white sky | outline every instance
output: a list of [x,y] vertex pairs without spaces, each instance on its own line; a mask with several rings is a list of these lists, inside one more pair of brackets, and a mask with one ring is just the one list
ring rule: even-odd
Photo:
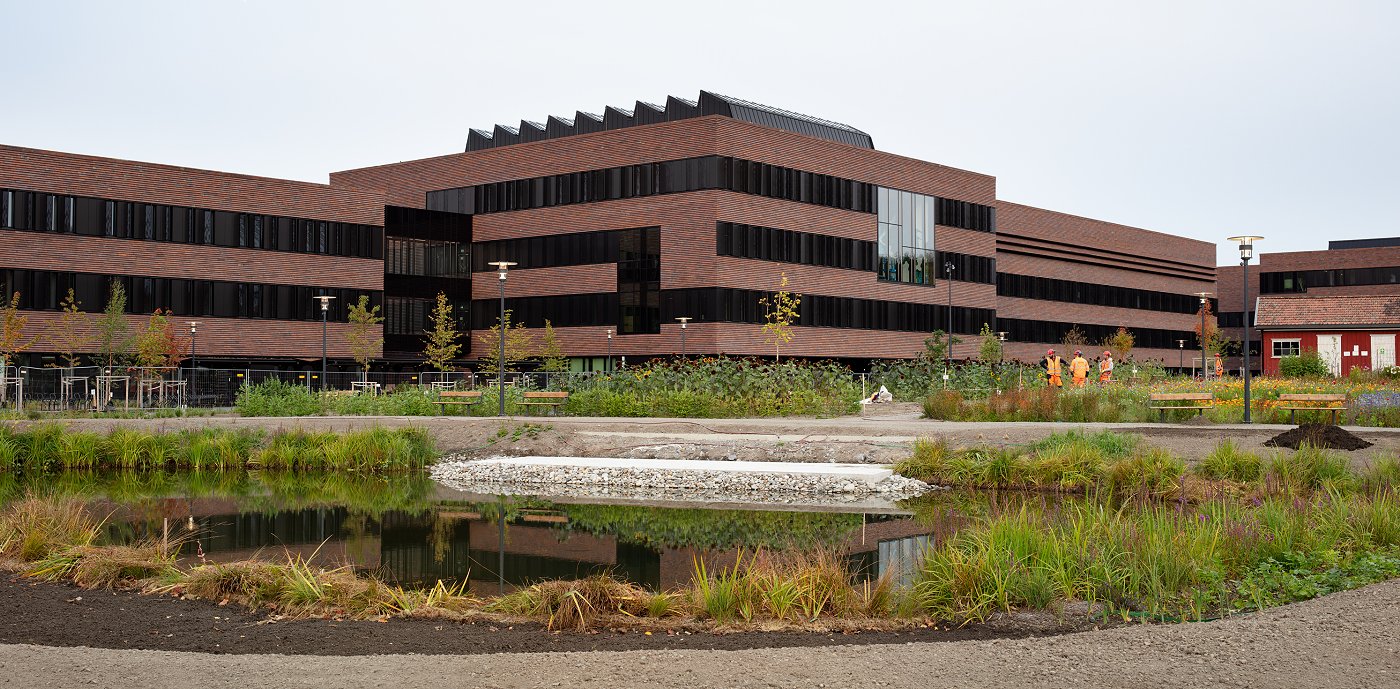
[[1220,243],[1222,263],[1238,261],[1226,235],[1265,234],[1262,251],[1322,249],[1329,239],[1400,236],[1391,201],[1400,184],[1400,3],[1267,1],[945,2],[607,2],[600,0],[513,2],[84,2],[0,0],[0,67],[6,96],[0,103],[0,143],[324,182],[330,171],[461,151],[468,129],[649,100],[661,103],[668,93],[693,99],[702,88],[850,124],[871,134],[880,150],[996,175],[999,198]]

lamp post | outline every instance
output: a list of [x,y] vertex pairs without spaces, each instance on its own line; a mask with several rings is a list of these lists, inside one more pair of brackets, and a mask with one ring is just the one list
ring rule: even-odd
[[323,323],[323,342],[321,382],[320,387],[323,392],[326,388],[328,367],[327,365],[328,317],[328,312],[330,301],[336,298],[333,296],[323,295],[319,295],[313,298],[320,302],[320,307]]
[[507,326],[505,320],[505,287],[509,267],[517,265],[517,262],[501,261],[489,263],[498,268],[499,300],[500,305],[499,318],[499,326],[500,332],[498,356],[498,388],[499,416],[505,416],[504,375],[506,333]]
[[197,368],[196,351],[196,335],[198,322],[192,321],[188,323],[191,340],[191,350],[190,354],[191,366],[191,372],[187,395],[192,401],[195,391],[195,373]]
[[1184,347],[1185,339],[1178,339],[1179,351],[1179,366],[1178,364],[1179,374],[1184,368]]
[[1206,359],[1207,355],[1206,348],[1206,324],[1205,307],[1212,293],[1208,292],[1199,292],[1194,294],[1198,296],[1201,304],[1201,321],[1200,334],[1201,356],[1201,367],[1203,380],[1209,380],[1209,376]]
[[681,336],[681,355],[683,359],[686,358],[686,334],[688,321],[693,319],[690,317],[677,317],[676,320],[680,322]]
[[948,345],[946,354],[945,373],[944,377],[945,381],[945,387],[951,371],[951,366],[953,343],[953,316],[952,293],[952,274],[956,267],[951,261],[945,261],[943,266],[945,273],[945,279],[948,284],[948,300],[947,304],[948,316],[948,326],[947,339]]
[[1006,331],[997,331],[996,335],[1000,344],[999,355],[999,360],[1004,360],[1004,345],[1007,340],[1008,332]]
[[613,337],[613,331],[610,329],[606,330],[607,340],[607,357],[605,361],[605,373],[609,373],[611,370],[611,352]]
[[1250,338],[1249,293],[1248,265],[1253,255],[1253,243],[1258,240],[1262,240],[1263,236],[1250,236],[1246,235],[1227,238],[1231,241],[1237,242],[1241,261],[1243,277],[1243,286],[1242,297],[1243,301],[1242,316],[1243,335],[1242,340],[1244,389],[1243,423],[1247,424],[1251,423],[1251,375],[1249,343]]

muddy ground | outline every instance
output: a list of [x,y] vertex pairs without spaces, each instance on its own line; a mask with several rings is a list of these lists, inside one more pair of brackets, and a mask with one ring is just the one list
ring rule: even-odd
[[[1108,689],[1150,687],[1395,688],[1400,680],[1400,580],[1211,623],[1135,626],[1042,637],[878,644],[798,646],[720,650],[673,647],[657,650],[537,652],[513,648],[488,655],[396,655],[400,629],[393,623],[362,623],[381,630],[375,655],[235,655],[171,651],[0,644],[0,687],[82,687],[91,686],[265,689],[275,687],[468,687],[499,688],[554,687],[728,689],[735,687],[813,687],[919,689],[930,687],[997,689],[1084,686]],[[187,633],[214,641],[245,633],[232,623],[216,637],[209,631],[222,621],[211,620],[221,609],[187,607],[191,615],[209,615],[204,630]],[[159,619],[131,628],[130,637],[149,637],[163,622]],[[82,627],[65,617],[72,640],[81,644]],[[322,653],[337,653],[339,638],[325,638]]]
[[[943,437],[957,445],[984,444],[1010,446],[1030,444],[1051,433],[1072,428],[1109,429],[1143,435],[1148,443],[1168,450],[1190,461],[1206,456],[1223,439],[1233,439],[1243,447],[1273,453],[1263,442],[1292,426],[1279,425],[1149,424],[1112,424],[949,422],[920,419],[918,404],[897,404],[872,407],[867,415],[834,418],[708,419],[638,419],[559,417],[472,418],[468,417],[329,417],[273,418],[205,417],[137,420],[80,419],[66,421],[76,427],[102,431],[121,424],[156,430],[175,430],[208,426],[350,430],[372,426],[418,426],[430,431],[443,451],[474,456],[507,455],[547,455],[879,463],[890,463],[906,457],[915,437]],[[1349,428],[1374,446],[1346,454],[1359,466],[1384,453],[1400,453],[1400,429]]]
[[697,629],[672,633],[658,629],[649,634],[641,628],[552,632],[535,623],[391,618],[385,621],[292,620],[273,618],[237,605],[121,591],[83,590],[72,585],[36,582],[5,572],[0,575],[0,643],[241,654],[362,655],[388,653],[441,654],[481,654],[511,652],[694,649],[718,650],[975,640],[1055,634],[1097,628],[1092,621],[1041,615],[1002,616],[986,624],[958,628],[931,626],[898,631],[862,629],[833,632],[807,631],[734,631],[714,633]]

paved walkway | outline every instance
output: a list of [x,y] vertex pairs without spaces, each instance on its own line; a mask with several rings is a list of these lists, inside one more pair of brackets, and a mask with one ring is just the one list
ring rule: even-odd
[[1036,639],[727,651],[646,651],[445,656],[246,656],[0,645],[0,687],[32,688],[97,686],[187,689],[414,687],[533,688],[538,687],[723,689],[761,687],[926,689],[930,687],[984,689],[1081,686],[1105,689],[1152,687],[1190,688],[1227,687],[1395,689],[1400,683],[1400,580],[1265,612],[1209,623],[1131,627]]

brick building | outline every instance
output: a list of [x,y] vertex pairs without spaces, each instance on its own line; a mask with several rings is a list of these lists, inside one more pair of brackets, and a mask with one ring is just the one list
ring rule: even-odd
[[[1400,238],[1331,241],[1327,250],[1296,252],[1260,253],[1258,264],[1249,266],[1248,304],[1255,304],[1260,297],[1289,298],[1308,296],[1385,295],[1400,295]],[[1241,309],[1246,298],[1241,266],[1234,265],[1218,267],[1219,322],[1223,333],[1236,343],[1243,340],[1244,316]],[[1259,354],[1273,355],[1269,347],[1261,347],[1262,337],[1257,327],[1250,335],[1253,371],[1268,370]],[[1227,359],[1227,366],[1236,370],[1243,364],[1239,356]]]
[[[645,357],[680,351],[680,317],[690,318],[686,340],[689,353],[768,354],[759,299],[786,275],[803,298],[796,337],[784,354],[850,361],[916,356],[931,330],[952,328],[963,340],[954,357],[975,356],[982,326],[1007,333],[1009,356],[1033,360],[1075,325],[1095,342],[1123,325],[1138,335],[1138,356],[1175,362],[1175,341],[1193,338],[1194,293],[1214,289],[1211,244],[999,201],[994,177],[875,150],[870,135],[848,126],[702,91],[696,101],[670,97],[664,106],[647,104],[471,131],[462,153],[335,173],[322,185],[16,148],[0,147],[0,288],[21,291],[39,326],[50,320],[66,287],[74,287],[85,310],[100,310],[112,277],[126,282],[133,318],[160,306],[201,324],[200,353],[229,365],[319,358],[321,341],[314,294],[337,295],[332,320],[343,322],[345,306],[363,293],[384,309],[385,359],[412,366],[433,297],[444,291],[473,330],[494,324],[498,283],[489,261],[516,261],[506,283],[507,307],[530,328],[552,323],[576,368],[597,368],[610,345],[614,356]],[[332,357],[348,354],[333,324]]]
[[1396,366],[1396,340],[1400,330],[1400,294],[1393,291],[1389,294],[1312,295],[1291,297],[1265,296],[1258,298],[1256,325],[1262,336],[1263,351],[1262,370],[1267,375],[1277,375],[1282,357],[1295,356],[1304,351],[1315,351],[1335,376],[1342,376],[1354,369],[1377,370]]

